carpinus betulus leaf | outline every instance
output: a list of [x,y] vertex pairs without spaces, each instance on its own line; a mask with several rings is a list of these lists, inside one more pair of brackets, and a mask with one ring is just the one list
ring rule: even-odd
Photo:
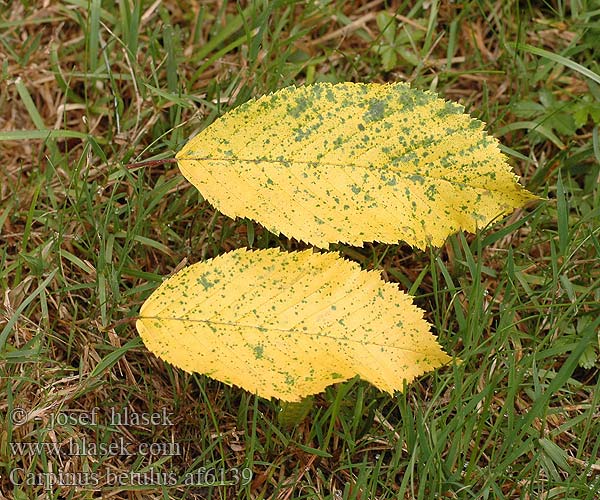
[[320,392],[329,385],[349,379],[357,375],[389,393],[402,389],[404,383],[449,361],[429,329],[421,310],[414,306],[410,297],[393,284],[384,282],[378,272],[361,270],[358,264],[342,259],[336,253],[286,252],[275,249],[250,251],[238,249],[208,261],[197,263],[176,273],[155,290],[142,306],[136,326],[147,348],[164,360],[188,372],[198,372],[225,383],[238,386],[266,398],[275,397],[285,401],[297,401],[308,395]]
[[434,93],[412,89],[406,84],[323,83],[299,87],[290,87],[245,103],[225,114],[191,140],[176,156],[183,174],[216,208],[229,217],[245,217],[255,220],[271,231],[325,248],[336,241],[358,246],[369,240],[395,244],[401,240],[420,248],[430,245],[440,246],[450,234],[463,230],[473,232],[499,216],[509,213],[536,197],[519,185],[496,139],[486,134],[483,123],[465,114],[462,106],[439,98]]

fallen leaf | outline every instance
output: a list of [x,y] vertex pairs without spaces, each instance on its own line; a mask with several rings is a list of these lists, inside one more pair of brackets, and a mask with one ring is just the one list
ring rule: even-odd
[[285,252],[275,249],[252,251],[238,249],[211,260],[186,267],[164,282],[143,304],[136,326],[147,348],[164,360],[188,372],[202,373],[222,382],[238,386],[266,398],[275,397],[285,401],[297,401],[334,383],[344,381],[357,375],[385,391],[393,393],[418,376],[449,361],[432,334],[421,310],[412,304],[412,299],[395,285],[382,280],[379,272],[361,270],[358,264],[345,260],[333,253]]
[[245,103],[221,117],[191,140],[176,156],[182,173],[220,211],[230,217],[245,217],[255,220],[274,233],[280,233],[325,248],[336,241],[358,246],[367,241],[394,243],[405,241],[417,247],[440,246],[448,236],[462,229],[472,232],[536,198],[521,186],[498,146],[498,141],[485,133],[483,123],[465,114],[462,106],[438,98],[434,93],[412,89],[406,84],[321,83],[302,87],[290,87]]

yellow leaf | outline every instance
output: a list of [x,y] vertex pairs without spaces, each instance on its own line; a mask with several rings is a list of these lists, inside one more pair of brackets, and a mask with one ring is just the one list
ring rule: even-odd
[[191,140],[176,156],[182,173],[221,212],[231,217],[249,217],[272,231],[325,248],[336,241],[361,246],[366,240],[393,243],[403,240],[417,247],[440,246],[450,234],[462,229],[471,232],[536,197],[521,187],[498,146],[498,141],[484,132],[483,123],[465,114],[462,106],[442,100],[432,93],[412,89],[406,84],[373,84],[343,83],[287,88],[244,104],[226,114]]
[[417,376],[450,361],[431,333],[420,309],[413,305],[410,297],[392,284],[382,281],[379,272],[362,271],[359,266],[332,253],[320,254],[311,251],[285,252],[275,249],[252,251],[238,249],[211,260],[187,267],[164,282],[143,304],[136,326],[146,346],[159,357],[188,372],[199,372],[226,383],[236,385],[266,398],[275,397],[287,401],[296,401],[305,396],[320,392],[329,385],[358,375],[383,390],[392,393]]

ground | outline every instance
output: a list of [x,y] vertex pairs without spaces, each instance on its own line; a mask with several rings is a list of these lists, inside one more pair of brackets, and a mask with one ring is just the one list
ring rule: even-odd
[[[600,5],[599,1],[325,2],[124,1],[0,2],[0,380],[0,498],[130,498],[331,498],[600,499],[599,416],[600,189]],[[134,327],[140,305],[165,277],[184,266],[240,247],[300,249],[308,245],[273,234],[250,221],[230,219],[212,208],[170,162],[132,169],[133,161],[171,159],[190,138],[235,105],[283,87],[323,81],[404,82],[460,103],[499,140],[522,184],[542,199],[473,234],[457,233],[439,249],[416,250],[405,244],[331,247],[414,295],[444,350],[462,361],[423,376],[393,397],[357,379],[333,386],[317,396],[306,420],[288,431],[276,419],[280,405],[202,376],[177,370],[147,351]]]

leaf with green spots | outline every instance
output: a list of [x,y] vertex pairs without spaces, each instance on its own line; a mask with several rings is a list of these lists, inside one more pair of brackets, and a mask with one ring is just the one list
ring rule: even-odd
[[441,99],[431,92],[415,90],[404,84],[321,83],[302,87],[290,87],[245,103],[220,118],[190,141],[177,155],[181,171],[218,210],[231,217],[245,217],[255,220],[270,230],[322,247],[337,242],[359,245],[366,241],[396,243],[401,240],[420,248],[442,245],[448,235],[461,230],[474,231],[497,217],[511,212],[536,197],[521,187],[494,138],[485,133],[483,123],[465,114],[462,106]]
[[180,271],[163,283],[143,304],[136,326],[146,346],[159,357],[189,372],[199,372],[226,383],[236,385],[266,398],[276,397],[285,401],[297,401],[306,396],[320,392],[327,386],[358,375],[388,393],[403,389],[404,383],[449,361],[432,334],[421,310],[414,306],[410,297],[393,284],[384,282],[377,271],[361,271],[359,265],[343,259],[334,253],[284,252],[277,249],[250,251],[239,249],[208,261],[195,264]]

